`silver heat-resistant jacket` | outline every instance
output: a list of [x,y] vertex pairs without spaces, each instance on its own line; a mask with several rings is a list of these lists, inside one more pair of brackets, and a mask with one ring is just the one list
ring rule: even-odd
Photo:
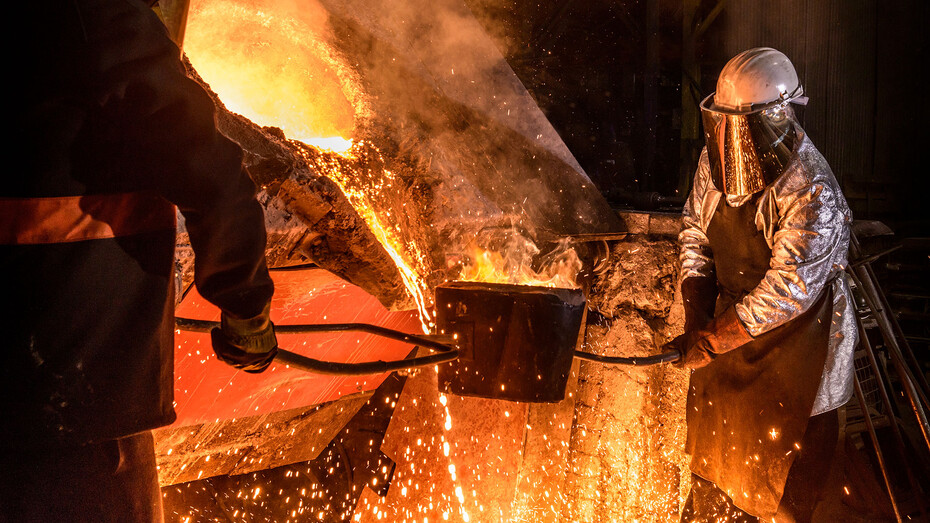
[[[749,334],[757,336],[799,316],[815,303],[825,285],[833,285],[833,314],[827,358],[811,416],[826,412],[844,405],[852,395],[854,370],[853,355],[857,339],[854,305],[844,272],[847,262],[851,214],[841,190],[827,162],[805,135],[794,158],[781,176],[765,189],[758,201],[755,222],[773,251],[769,269],[756,287],[736,304],[736,312]],[[714,262],[706,231],[723,194],[713,185],[706,148],[702,153],[694,180],[693,189],[683,209],[683,228],[679,236],[682,280],[689,277],[714,277]],[[739,202],[730,201],[729,205],[736,206]]]

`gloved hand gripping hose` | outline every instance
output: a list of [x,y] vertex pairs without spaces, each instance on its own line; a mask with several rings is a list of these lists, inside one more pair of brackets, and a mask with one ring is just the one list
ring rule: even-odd
[[270,303],[257,315],[250,318],[238,318],[222,312],[220,327],[215,327],[210,330],[212,346],[218,358],[231,366],[249,373],[261,373],[268,367],[275,357],[278,349],[274,326],[270,319]]

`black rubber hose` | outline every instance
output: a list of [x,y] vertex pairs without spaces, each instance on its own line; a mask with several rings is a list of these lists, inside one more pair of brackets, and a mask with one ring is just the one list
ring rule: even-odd
[[638,366],[648,366],[677,361],[682,356],[679,352],[674,350],[657,355],[637,357],[617,357],[603,356],[591,353],[576,350],[574,354],[575,357],[583,360],[596,362],[604,364],[608,364]]

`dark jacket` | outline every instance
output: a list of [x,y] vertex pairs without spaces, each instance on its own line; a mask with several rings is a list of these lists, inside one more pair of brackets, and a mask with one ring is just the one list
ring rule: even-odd
[[17,78],[6,98],[13,115],[15,169],[8,164],[0,191],[0,274],[7,332],[13,331],[0,351],[0,445],[7,447],[81,444],[129,435],[173,422],[173,339],[175,207],[182,212],[195,254],[195,282],[201,294],[225,311],[241,317],[254,316],[265,306],[274,290],[264,262],[265,234],[262,209],[255,199],[255,187],[242,165],[242,149],[216,131],[213,104],[202,88],[184,75],[179,51],[147,4],[131,0],[44,1],[18,2],[4,13],[19,26],[18,56],[12,61]]

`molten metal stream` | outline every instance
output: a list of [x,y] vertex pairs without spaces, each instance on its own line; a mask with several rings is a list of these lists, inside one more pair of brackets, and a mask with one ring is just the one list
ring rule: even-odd
[[[245,116],[259,125],[279,127],[290,137],[315,148],[335,152],[351,160],[355,144],[350,138],[357,118],[368,111],[353,71],[344,65],[324,40],[326,14],[308,4],[295,11],[280,9],[273,11],[228,1],[197,2],[192,8],[185,44],[185,51],[198,71],[231,110]],[[422,255],[413,244],[404,240],[399,232],[386,225],[385,216],[377,212],[368,194],[390,189],[394,174],[386,170],[376,185],[362,189],[354,187],[351,175],[334,162],[322,172],[337,184],[397,265],[406,288],[416,303],[424,332],[429,332],[432,324],[422,274],[426,273]]]

